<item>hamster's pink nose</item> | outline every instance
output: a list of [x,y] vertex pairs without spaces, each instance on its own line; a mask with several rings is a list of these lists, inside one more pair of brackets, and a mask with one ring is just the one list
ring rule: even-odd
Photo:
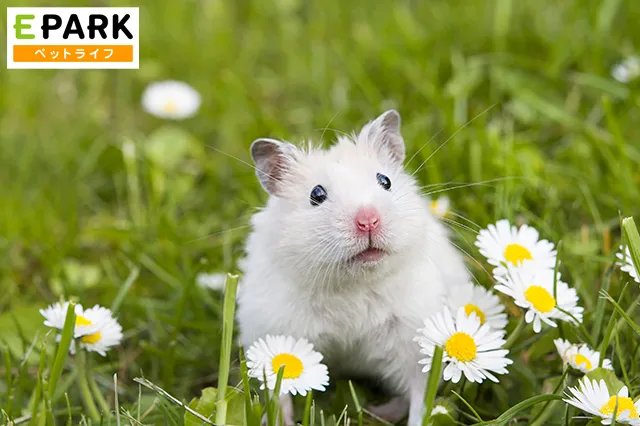
[[368,207],[362,207],[357,210],[355,218],[356,225],[359,230],[363,232],[369,232],[374,230],[380,225],[379,212],[373,207],[366,206]]

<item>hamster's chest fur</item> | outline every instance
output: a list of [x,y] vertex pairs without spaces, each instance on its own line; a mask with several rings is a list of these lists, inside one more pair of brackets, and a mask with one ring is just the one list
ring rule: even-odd
[[251,258],[251,253],[245,265],[246,271],[239,296],[238,316],[243,344],[247,347],[257,339],[267,334],[278,334],[308,338],[324,356],[327,364],[334,375],[363,375],[375,378],[393,377],[388,386],[397,390],[405,390],[407,373],[399,369],[416,367],[419,356],[418,348],[413,339],[424,318],[437,309],[444,295],[445,289],[444,279],[434,267],[432,262],[418,262],[408,259],[413,267],[402,268],[400,272],[381,278],[379,282],[354,283],[354,287],[339,291],[319,288],[315,290],[304,288],[277,271],[260,257]]

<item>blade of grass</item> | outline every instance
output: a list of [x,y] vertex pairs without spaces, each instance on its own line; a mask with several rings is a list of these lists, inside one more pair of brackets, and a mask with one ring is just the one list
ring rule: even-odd
[[[606,302],[604,298],[598,298],[596,306],[593,324],[592,329],[592,339],[594,342],[598,342],[602,331],[602,326],[603,326],[606,308]],[[608,292],[610,290],[613,268],[608,268],[602,289]]]
[[268,400],[267,408],[270,412],[270,416],[268,418],[272,419],[273,423],[268,426],[274,426],[278,425],[279,414],[279,410],[280,406],[279,402],[281,394],[281,386],[284,373],[285,366],[284,365],[279,368],[273,392],[269,401]]
[[537,395],[521,402],[512,407],[503,413],[502,415],[495,419],[490,421],[476,423],[472,426],[502,426],[507,424],[521,411],[540,403],[557,400],[564,398],[560,395],[554,394],[545,394],[543,395]]
[[140,268],[136,266],[131,271],[127,277],[125,281],[118,291],[111,305],[111,310],[114,314],[118,311],[122,304],[126,296],[130,290],[133,284],[139,276]]
[[48,395],[50,399],[52,399],[56,389],[57,383],[61,375],[68,356],[71,343],[74,336],[76,316],[75,311],[76,304],[73,302],[69,302],[67,310],[63,329],[61,335],[61,339],[55,356],[50,378],[49,381]]
[[[556,401],[548,401],[540,411],[534,418],[530,423],[530,426],[540,426],[544,425],[548,418],[553,412],[555,407]],[[562,375],[557,385],[554,389],[552,393],[556,395],[563,386],[569,370],[569,366],[565,367]]]
[[[637,325],[630,316],[618,303],[618,302],[611,297],[607,292],[601,290],[600,294],[604,297],[613,305],[615,309],[622,317],[629,327],[633,330],[640,336],[640,326]],[[632,305],[632,309],[636,307]]]
[[240,367],[241,375],[243,386],[243,392],[245,404],[245,421],[248,426],[259,426],[260,419],[255,417],[252,402],[248,370],[243,348],[240,348],[239,353]]
[[76,358],[77,383],[80,391],[83,402],[89,416],[94,423],[100,421],[101,416],[99,412],[87,380],[87,376],[86,355],[84,350],[78,348]]
[[13,402],[13,394],[12,365],[11,356],[7,347],[3,345],[2,349],[4,353],[5,367],[6,378],[7,396],[7,402],[4,410],[7,414],[8,420],[9,420],[13,410],[12,404]]
[[[609,345],[612,334],[616,328],[615,326],[616,324],[615,317],[616,319],[616,311],[614,310],[611,314],[610,318],[601,343],[599,349],[601,356],[599,362],[599,368],[602,367],[603,362],[606,355],[606,352]],[[625,285],[621,291],[619,297],[619,301],[621,301],[626,291],[627,285]],[[601,297],[602,300],[606,302],[606,298]]]
[[72,415],[71,404],[69,398],[68,393],[64,393],[67,410],[67,426],[72,426]]
[[146,379],[137,377],[133,378],[134,382],[138,383],[150,389],[170,402],[174,404],[179,406],[186,411],[195,416],[202,421],[207,424],[216,426],[215,424],[205,417],[196,411],[190,408],[182,402],[176,398],[171,395],[163,389]]
[[428,378],[424,401],[425,411],[422,423],[423,426],[427,426],[430,422],[433,408],[442,371],[443,348],[440,346],[435,346],[431,367]]
[[464,405],[471,411],[476,420],[482,421],[482,419],[478,412],[473,408],[471,404],[464,399],[461,395],[456,392],[452,390],[451,392],[458,398],[459,398]]
[[619,333],[615,333],[616,352],[618,359],[618,363],[623,374],[625,384],[629,390],[633,389],[631,385],[631,382],[625,365],[625,361],[623,357],[624,352],[622,349],[619,338]]
[[634,267],[639,277],[640,275],[640,235],[634,221],[633,217],[627,217],[622,220],[622,226],[625,237],[628,243],[629,249]]
[[363,415],[362,408],[357,397],[355,390],[351,381],[349,381],[349,386],[351,395],[354,402],[354,403],[358,417],[358,426],[363,426]]
[[[86,369],[87,378],[88,384],[94,398],[100,408],[101,411],[109,417],[111,417],[111,409],[109,405],[102,394],[93,376],[91,355],[87,353],[86,362],[87,362]],[[117,409],[116,412],[117,415]]]
[[225,286],[224,304],[223,311],[223,327],[218,382],[218,387],[215,424],[226,425],[227,405],[226,393],[228,382],[231,359],[231,352],[235,313],[237,287],[239,275],[227,274]]
[[39,366],[37,377],[36,386],[33,397],[33,404],[29,426],[36,426],[38,423],[38,417],[39,407],[42,397],[42,377],[44,373],[46,360],[46,346],[43,341],[41,350]]
[[114,390],[114,405],[116,417],[116,422],[117,426],[120,426],[120,412],[118,394],[118,387],[117,374],[116,372],[113,376]]
[[[309,391],[305,399],[305,406],[304,410],[302,426],[309,426],[310,423],[311,407],[313,400],[313,392]],[[361,426],[361,423],[358,425]]]

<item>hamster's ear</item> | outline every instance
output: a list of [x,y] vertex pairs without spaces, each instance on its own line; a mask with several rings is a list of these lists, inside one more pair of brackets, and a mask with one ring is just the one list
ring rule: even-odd
[[405,158],[405,145],[400,130],[401,117],[397,111],[392,109],[385,112],[364,127],[362,136],[366,138],[367,143],[371,145],[376,149],[390,157],[392,161],[402,164]]
[[281,191],[283,183],[283,177],[290,168],[294,157],[295,147],[288,143],[266,138],[261,138],[254,141],[251,146],[250,150],[252,158],[256,166],[256,175],[265,191],[272,195],[278,195]]

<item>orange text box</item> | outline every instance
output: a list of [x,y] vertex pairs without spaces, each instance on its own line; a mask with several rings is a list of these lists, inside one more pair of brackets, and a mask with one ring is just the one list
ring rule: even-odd
[[13,45],[13,58],[14,62],[117,62],[133,62],[133,45]]

